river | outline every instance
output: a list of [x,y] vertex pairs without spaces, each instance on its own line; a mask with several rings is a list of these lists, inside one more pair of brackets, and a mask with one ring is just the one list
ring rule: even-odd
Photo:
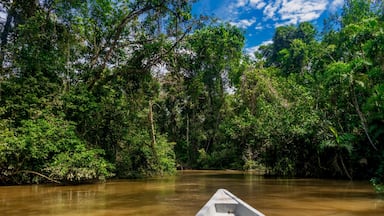
[[218,188],[226,188],[237,196],[268,216],[284,216],[282,215],[311,216],[329,215],[336,216],[384,216],[384,199],[375,194],[368,182],[356,182],[337,180],[309,179],[271,179],[260,176],[231,171],[184,171],[173,177],[156,178],[141,180],[110,181],[102,184],[71,186],[36,185],[28,186],[0,186],[0,215],[9,216],[46,216],[50,215],[59,216],[100,216],[112,215],[116,216],[129,215],[194,215]]

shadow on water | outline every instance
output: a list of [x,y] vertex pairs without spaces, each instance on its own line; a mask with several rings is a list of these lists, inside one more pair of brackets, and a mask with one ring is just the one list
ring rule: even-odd
[[113,215],[194,215],[218,188],[226,188],[242,199],[269,216],[290,215],[315,215],[356,216],[361,215],[375,216],[384,215],[384,200],[375,194],[368,182],[357,182],[314,179],[287,179],[265,178],[261,176],[232,171],[183,171],[172,177],[135,180],[111,181],[105,184],[57,187],[44,185],[4,187],[0,187],[0,209],[1,215],[12,216],[16,215],[31,216],[39,215],[43,216],[48,215],[66,216],[83,215],[88,216]]

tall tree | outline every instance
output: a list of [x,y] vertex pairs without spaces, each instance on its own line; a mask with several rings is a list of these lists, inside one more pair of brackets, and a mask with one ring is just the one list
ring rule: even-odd
[[[173,98],[179,97],[179,109],[182,114],[181,119],[183,127],[178,129],[184,131],[178,134],[184,134],[182,140],[178,141],[176,148],[181,150],[186,148],[179,145],[187,146],[190,150],[189,163],[196,163],[198,149],[201,149],[206,152],[212,151],[218,143],[219,135],[219,125],[223,118],[222,110],[224,107],[225,97],[231,84],[230,77],[234,77],[240,67],[240,63],[244,41],[243,33],[238,29],[232,26],[225,24],[209,26],[196,31],[188,37],[186,43],[179,49],[180,55],[176,63],[171,69],[173,78],[168,75],[167,79],[174,79],[182,82],[184,86],[175,86],[170,88],[168,80],[167,83],[168,94],[174,94],[167,96]],[[175,88],[185,91],[183,95],[178,94],[174,95],[177,92],[169,91]],[[175,113],[176,110],[169,110],[169,113]]]

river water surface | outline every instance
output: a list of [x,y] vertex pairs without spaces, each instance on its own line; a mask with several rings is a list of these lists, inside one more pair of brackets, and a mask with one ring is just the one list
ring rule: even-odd
[[357,182],[313,179],[270,179],[259,176],[230,171],[184,171],[173,177],[139,180],[110,181],[104,184],[99,184],[75,186],[56,186],[44,185],[22,186],[6,186],[0,187],[0,215],[9,216],[45,216],[49,215],[60,216],[100,216],[112,215],[116,216],[127,215],[172,215],[176,216],[195,215],[198,211],[218,188],[225,188],[254,207],[268,216],[281,216],[291,215],[302,216],[306,215],[311,216],[384,216],[384,198],[376,195],[368,182]]

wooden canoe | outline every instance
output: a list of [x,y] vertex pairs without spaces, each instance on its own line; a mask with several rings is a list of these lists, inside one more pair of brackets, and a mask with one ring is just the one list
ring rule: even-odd
[[204,206],[200,210],[195,216],[222,216],[226,215],[245,216],[263,216],[265,215],[255,209],[231,193],[227,190],[223,189],[219,189]]

